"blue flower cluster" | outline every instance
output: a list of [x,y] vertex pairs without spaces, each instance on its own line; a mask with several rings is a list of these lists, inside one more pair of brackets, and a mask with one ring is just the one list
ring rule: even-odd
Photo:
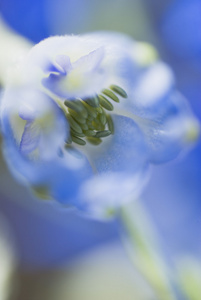
[[114,33],[94,33],[80,36],[59,36],[49,38],[34,46],[26,57],[10,70],[7,84],[1,105],[1,113],[2,131],[4,138],[4,153],[11,170],[18,179],[29,185],[40,198],[54,199],[63,204],[73,206],[94,216],[105,217],[109,215],[126,202],[138,196],[147,180],[149,165],[166,162],[176,157],[183,148],[192,144],[197,138],[199,131],[199,125],[183,97],[176,91],[174,77],[168,66],[158,60],[156,51],[149,45],[136,42],[125,36]]

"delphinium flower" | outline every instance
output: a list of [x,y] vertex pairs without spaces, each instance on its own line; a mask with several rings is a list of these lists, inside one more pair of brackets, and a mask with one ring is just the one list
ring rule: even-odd
[[11,170],[20,180],[29,185],[40,198],[54,199],[64,205],[76,207],[80,210],[97,217],[105,217],[113,213],[126,202],[132,200],[138,196],[146,182],[150,164],[156,164],[166,162],[176,157],[184,147],[193,143],[198,134],[199,126],[185,100],[175,89],[174,77],[170,69],[158,59],[155,50],[150,46],[142,43],[138,43],[123,35],[112,33],[95,33],[79,36],[59,36],[49,38],[34,46],[26,57],[10,70],[1,108],[2,131],[4,138],[4,153]]

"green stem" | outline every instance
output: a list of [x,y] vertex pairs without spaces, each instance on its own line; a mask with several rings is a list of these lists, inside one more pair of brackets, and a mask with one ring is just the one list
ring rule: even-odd
[[168,274],[167,269],[156,246],[156,243],[154,239],[153,233],[151,229],[151,225],[142,207],[137,201],[131,205],[123,207],[121,210],[121,219],[123,223],[125,229],[128,235],[128,248],[131,259],[136,269],[142,274],[145,279],[153,289],[158,300],[176,300],[176,297],[172,291],[170,283],[168,279]]

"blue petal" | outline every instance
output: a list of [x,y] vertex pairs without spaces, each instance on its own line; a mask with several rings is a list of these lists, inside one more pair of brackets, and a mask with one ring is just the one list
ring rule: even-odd
[[[104,51],[103,47],[101,47],[91,52],[88,54],[83,56],[71,65],[70,60],[66,61],[67,56],[63,55],[58,55],[56,58],[57,63],[63,68],[58,72],[51,73],[47,78],[42,78],[42,84],[48,89],[58,96],[63,98],[67,98],[86,97],[95,94],[96,88],[100,89],[104,88],[102,83],[105,79],[105,75],[100,67],[100,63],[102,62],[104,55]],[[80,87],[75,88],[75,90],[70,90],[66,87],[61,84],[65,78],[72,70],[78,71],[83,77],[83,82],[85,80],[85,86],[81,85]],[[78,76],[78,83],[79,81],[79,74]],[[68,80],[68,76],[66,79]]]
[[43,86],[45,87],[60,97],[66,98],[67,96],[67,95],[66,91],[62,91],[64,90],[60,88],[60,84],[61,78],[64,78],[65,74],[53,74],[51,73],[47,78],[43,78],[42,81]]
[[151,119],[156,118],[162,114],[168,109],[170,96],[175,88],[174,83],[174,77],[169,67],[163,63],[157,62],[139,73],[133,84],[132,90],[129,94],[129,98],[122,104],[125,108],[137,115],[144,118],[149,118]]
[[84,72],[94,71],[95,69],[99,67],[104,57],[104,51],[103,47],[101,47],[97,49],[82,57],[72,64],[73,66],[73,68],[80,68],[84,70]]
[[73,68],[72,67],[69,56],[64,55],[57,55],[55,61],[56,62],[50,61],[47,63],[44,71],[50,73],[56,73],[64,75],[66,75],[68,71],[69,71]]
[[36,161],[28,159],[21,153],[13,135],[12,129],[10,125],[8,117],[4,115],[2,121],[3,132],[5,136],[4,143],[4,154],[11,171],[17,179],[25,184],[29,184],[29,186],[36,188],[46,188],[46,193],[49,199],[54,199],[62,203],[72,205],[77,205],[79,188],[82,184],[84,180],[90,178],[92,174],[92,170],[90,165],[85,156],[81,154],[75,156],[67,152],[62,157],[58,155],[48,160]]
[[[45,189],[48,198],[53,198],[60,202],[71,204],[76,204],[78,190],[84,179],[90,177],[92,173],[91,166],[84,155],[75,155],[75,151],[71,152],[64,152],[62,156],[58,154],[59,147],[63,147],[68,129],[68,125],[61,110],[51,99],[42,93],[36,92],[29,90],[28,94],[22,88],[22,94],[34,96],[35,102],[29,101],[30,99],[26,97],[28,103],[32,106],[36,105],[39,109],[38,113],[38,117],[43,117],[44,113],[52,112],[54,118],[50,132],[43,132],[43,127],[38,131],[34,124],[35,120],[32,122],[28,121],[25,127],[20,146],[14,135],[14,129],[11,123],[11,114],[19,112],[14,110],[10,110],[9,102],[14,102],[13,96],[20,96],[21,90],[17,93],[6,93],[4,100],[4,107],[2,111],[2,132],[4,136],[4,153],[11,171],[17,179],[34,188]],[[37,146],[39,149],[39,157],[32,159],[27,154]],[[19,107],[16,104],[16,109]]]
[[108,145],[104,145],[104,141],[101,148],[90,155],[93,162],[96,168],[99,173],[112,172],[125,172],[134,173],[145,166],[148,160],[148,150],[147,146],[145,142],[143,133],[135,122],[135,121],[130,118],[117,115],[113,115],[113,119],[115,131],[114,135],[108,138]]
[[[138,123],[145,135],[145,139],[149,148],[150,156],[150,162],[155,163],[161,163],[166,162],[173,159],[177,157],[180,152],[187,146],[191,146],[195,141],[199,133],[199,126],[197,121],[190,110],[184,98],[179,94],[175,92],[169,98],[169,105],[163,113],[159,114],[157,118],[149,119],[138,119]],[[191,129],[195,137],[195,140],[193,136],[188,141],[188,135],[191,135]]]
[[25,155],[30,153],[35,150],[38,146],[40,138],[40,128],[33,122],[28,121],[26,125],[25,126],[21,141],[20,146],[20,151]]
[[136,197],[138,197],[147,180],[148,155],[149,153],[142,132],[132,119],[114,114],[113,119],[115,127],[115,134],[111,137],[107,137],[108,141],[102,143],[104,145],[95,151],[88,152],[93,165],[97,171],[97,175],[83,183],[80,194],[83,196],[79,208],[98,218],[107,217],[107,213],[113,211],[124,204],[125,202],[132,201]]

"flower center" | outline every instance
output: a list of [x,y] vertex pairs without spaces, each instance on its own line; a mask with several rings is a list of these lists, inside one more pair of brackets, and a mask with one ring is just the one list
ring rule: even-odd
[[116,85],[111,85],[108,89],[104,89],[100,94],[90,98],[73,100],[74,101],[66,100],[64,103],[67,108],[67,112],[66,116],[70,125],[70,135],[68,140],[67,145],[71,144],[73,142],[80,145],[84,145],[88,142],[94,145],[98,145],[102,142],[102,138],[106,137],[114,133],[114,125],[111,116],[105,111],[113,111],[114,107],[111,101],[119,103],[119,96],[127,98],[126,92],[120,87]]

